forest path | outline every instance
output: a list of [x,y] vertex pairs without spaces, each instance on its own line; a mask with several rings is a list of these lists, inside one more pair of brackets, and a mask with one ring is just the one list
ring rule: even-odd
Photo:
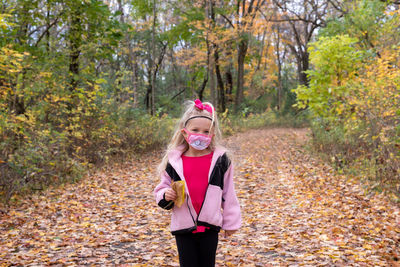
[[[295,266],[299,265],[322,266],[399,266],[400,250],[400,209],[381,195],[365,195],[362,187],[356,180],[336,174],[330,166],[312,156],[302,147],[308,140],[309,129],[273,128],[240,133],[224,140],[225,145],[231,150],[235,164],[235,180],[237,194],[242,207],[243,227],[228,240],[220,236],[217,258],[217,266]],[[135,160],[111,166],[95,172],[77,184],[49,190],[39,195],[35,195],[16,206],[9,208],[5,214],[0,214],[0,266],[18,265],[31,266],[97,265],[140,266],[178,266],[175,241],[169,232],[169,212],[157,207],[152,192],[159,179],[156,174],[156,167],[162,154],[158,151],[145,154]]]

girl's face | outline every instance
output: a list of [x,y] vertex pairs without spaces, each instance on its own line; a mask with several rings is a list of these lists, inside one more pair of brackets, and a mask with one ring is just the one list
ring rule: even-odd
[[[210,131],[212,121],[206,118],[193,118],[187,122],[186,128],[189,132],[197,134],[212,135],[214,131],[212,127],[211,132]],[[182,134],[183,134],[186,139],[188,135],[183,129],[182,129]]]
[[208,148],[212,140],[213,134],[213,129],[210,133],[211,120],[204,118],[198,118],[194,118],[188,121],[186,127],[181,130],[182,134],[189,145],[189,150],[193,152],[196,151],[204,150]]

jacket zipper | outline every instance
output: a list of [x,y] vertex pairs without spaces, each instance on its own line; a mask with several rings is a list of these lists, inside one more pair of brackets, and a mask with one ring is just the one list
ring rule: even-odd
[[196,224],[197,226],[198,219],[203,207],[204,203],[206,199],[207,194],[209,186],[209,183],[208,183],[204,197],[202,204],[196,219]]
[[190,196],[186,195],[186,200],[188,209],[192,219],[195,225],[195,226],[197,230],[197,221],[195,221],[190,209],[189,203],[188,199],[189,201],[189,197]]
[[[210,181],[208,181],[208,183],[204,197],[203,201],[198,214],[197,215],[196,221],[195,221],[193,216],[190,210],[190,208],[188,202],[188,194],[187,197],[187,205],[191,216],[193,221],[195,224],[196,229],[197,229],[198,219],[203,207],[204,203],[206,199],[207,194],[210,183]],[[216,166],[219,159],[220,158],[218,158],[215,165],[214,164],[213,171]],[[212,170],[211,174],[213,172]]]
[[[198,214],[196,222],[197,221],[198,221],[199,216],[202,210],[204,203],[206,199],[207,194],[211,179],[211,178],[210,176],[210,181],[209,179],[208,183],[204,197],[201,207]],[[216,166],[217,165],[220,158],[219,156],[218,159],[216,161],[215,165],[213,166],[213,170],[211,172],[211,176],[213,172]]]

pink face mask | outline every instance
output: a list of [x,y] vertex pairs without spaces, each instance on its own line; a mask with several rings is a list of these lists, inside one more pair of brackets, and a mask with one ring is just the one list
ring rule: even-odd
[[207,148],[210,144],[212,140],[212,135],[197,134],[189,132],[185,127],[184,130],[188,135],[185,139],[191,147],[192,146],[194,149],[199,150],[203,150]]

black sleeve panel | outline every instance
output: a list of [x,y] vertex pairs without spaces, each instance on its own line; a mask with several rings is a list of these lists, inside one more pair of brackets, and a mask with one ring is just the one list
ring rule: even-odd
[[211,175],[210,184],[218,186],[223,190],[224,184],[224,176],[229,167],[231,163],[231,162],[225,152],[223,155],[218,158]]
[[165,193],[163,199],[160,200],[158,204],[161,208],[168,210],[172,209],[174,205],[174,202],[172,200],[170,201],[165,200]]
[[181,179],[177,172],[176,171],[172,166],[170,163],[168,163],[166,169],[167,174],[170,176],[173,181],[180,181]]

